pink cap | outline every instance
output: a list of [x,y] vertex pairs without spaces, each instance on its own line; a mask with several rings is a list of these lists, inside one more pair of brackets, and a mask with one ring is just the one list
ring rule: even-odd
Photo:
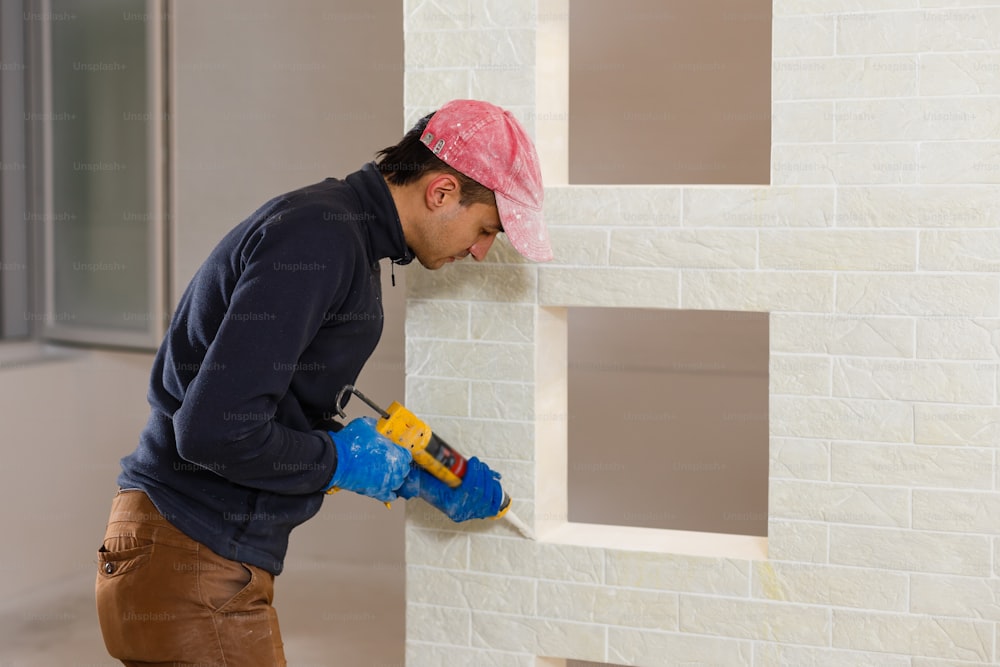
[[543,187],[538,157],[534,146],[521,124],[507,111],[490,103],[474,100],[453,100],[440,108],[430,119],[420,139],[440,159],[451,167],[493,191],[495,195],[500,221],[510,242],[521,255],[533,261],[545,262],[553,258],[548,231],[542,217]]

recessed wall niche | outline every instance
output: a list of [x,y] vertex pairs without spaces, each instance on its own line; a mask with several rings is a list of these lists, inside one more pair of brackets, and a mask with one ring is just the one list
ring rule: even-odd
[[575,307],[567,309],[568,518],[570,522],[763,536],[767,534],[768,454],[768,314],[747,312]]
[[716,0],[712,2],[664,2],[660,0],[572,0],[569,4],[569,81],[568,122],[569,184],[765,184],[770,182],[771,110],[771,0]]

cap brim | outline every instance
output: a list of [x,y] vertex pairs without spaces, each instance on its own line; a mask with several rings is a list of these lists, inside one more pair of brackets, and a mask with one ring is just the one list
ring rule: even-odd
[[553,259],[553,255],[549,235],[543,220],[543,210],[531,208],[504,196],[499,192],[494,191],[500,220],[506,235],[517,252],[527,259],[538,262],[546,262]]

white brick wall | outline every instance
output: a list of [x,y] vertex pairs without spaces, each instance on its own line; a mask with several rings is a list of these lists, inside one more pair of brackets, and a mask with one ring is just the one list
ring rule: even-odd
[[[503,471],[518,514],[535,524],[565,522],[565,514],[534,502],[554,490],[535,471],[560,443],[536,439],[537,425],[566,419],[565,411],[552,407],[538,364],[559,347],[540,324],[541,307],[620,306],[769,311],[771,328],[769,528],[766,559],[673,553],[659,549],[525,541],[502,524],[454,525],[417,502],[409,504],[407,528],[407,665],[538,666],[537,655],[635,665],[703,664],[922,667],[996,665],[1000,607],[1000,470],[996,454],[1000,428],[1000,3],[980,0],[774,0],[772,177],[770,186],[692,187],[549,185],[545,205],[558,259],[542,267],[524,263],[501,241],[487,264],[411,273],[407,314],[407,399],[409,406]],[[480,96],[508,107],[534,128],[537,21],[554,21],[531,0],[406,0],[406,113],[410,121],[452,97]]]

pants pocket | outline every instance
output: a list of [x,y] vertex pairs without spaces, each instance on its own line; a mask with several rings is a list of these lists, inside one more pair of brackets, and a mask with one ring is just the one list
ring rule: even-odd
[[[148,562],[154,548],[153,544],[139,544],[134,538],[124,541],[131,546],[124,548],[118,548],[121,543],[116,544],[111,540],[107,540],[98,551],[98,580],[121,576],[139,568]],[[112,541],[112,549],[107,545]]]
[[96,593],[99,622],[109,654],[126,664],[235,665],[242,667],[272,667],[285,664],[276,614],[271,604],[273,597],[273,575],[256,567],[225,559],[180,532],[166,521],[143,493],[131,492],[116,495],[105,538],[97,554]]
[[210,606],[223,653],[232,665],[282,666],[286,665],[277,615],[272,605],[274,576],[268,572],[248,564],[222,559],[213,553],[202,560],[199,572],[200,586],[205,603]]
[[212,560],[201,560],[199,566],[200,586],[205,603],[214,613],[225,613],[240,610],[242,604],[248,597],[252,596],[255,587],[254,576],[251,570],[241,563],[233,562],[222,564],[217,563]]
[[[130,604],[130,600],[142,586],[141,582],[144,566],[148,566],[154,550],[154,544],[138,544],[134,537],[121,540],[106,540],[97,552],[97,578],[95,586],[95,595],[99,621],[106,646],[111,656],[120,657],[128,654],[130,641],[125,629],[127,620],[136,613]],[[119,545],[129,547],[119,549]]]
[[[190,664],[224,665],[210,613],[201,606],[197,598],[197,551],[159,543],[130,546],[131,538],[109,536],[98,552],[98,571],[95,591],[99,623],[107,651],[113,657],[127,663]],[[130,547],[120,550],[110,550],[108,545]]]
[[203,604],[215,614],[226,614],[245,611],[261,603],[270,605],[273,576],[262,570],[244,563],[227,559],[207,549],[199,549],[197,568],[199,587]]

